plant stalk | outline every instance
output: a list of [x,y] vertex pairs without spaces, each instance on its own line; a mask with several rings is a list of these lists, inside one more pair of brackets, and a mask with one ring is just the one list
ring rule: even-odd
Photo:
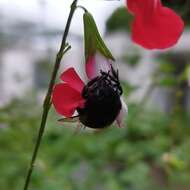
[[32,157],[30,164],[25,181],[24,187],[23,190],[28,190],[29,185],[31,180],[31,177],[35,163],[38,152],[40,146],[47,120],[48,115],[51,105],[51,96],[53,88],[55,84],[56,77],[59,69],[62,58],[65,52],[69,49],[66,43],[66,41],[70,27],[73,16],[77,6],[77,0],[74,0],[72,4],[71,3],[71,7],[69,15],[65,29],[62,40],[60,48],[57,54],[51,78],[46,96],[44,100],[43,109],[40,126],[36,143],[34,149]]

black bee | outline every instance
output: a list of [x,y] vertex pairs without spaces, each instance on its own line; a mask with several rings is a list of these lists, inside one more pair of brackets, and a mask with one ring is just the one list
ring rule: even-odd
[[88,127],[93,128],[104,128],[112,124],[116,118],[120,111],[122,106],[121,102],[120,97],[122,94],[122,89],[120,84],[118,75],[118,71],[116,72],[111,66],[111,70],[107,72],[102,71],[100,72],[100,76],[98,76],[87,83],[83,89],[82,94],[82,96],[85,100],[85,104],[84,108],[77,108],[77,111],[79,115],[79,119],[81,123]]

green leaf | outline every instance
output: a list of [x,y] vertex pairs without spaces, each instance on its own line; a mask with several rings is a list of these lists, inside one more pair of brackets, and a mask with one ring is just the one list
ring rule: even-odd
[[84,24],[84,32],[85,50],[85,55],[86,61],[90,55],[91,56],[92,56],[98,51],[104,56],[108,59],[115,61],[114,57],[113,56],[110,51],[105,44],[99,32],[93,17],[89,12],[85,12],[83,16]]
[[173,73],[176,71],[176,68],[174,64],[171,64],[171,63],[164,60],[162,60],[162,61],[159,67],[160,67],[160,72],[168,74]]
[[166,76],[161,79],[160,80],[158,83],[160,84],[158,85],[165,86],[169,87],[177,85],[177,81],[175,77],[171,76]]

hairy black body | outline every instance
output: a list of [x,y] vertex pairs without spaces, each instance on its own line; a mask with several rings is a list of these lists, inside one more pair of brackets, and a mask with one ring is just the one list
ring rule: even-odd
[[77,110],[79,114],[79,118],[81,122],[82,123],[86,126],[92,128],[103,128],[108,126],[113,123],[119,113],[121,109],[121,104],[120,97],[122,93],[122,89],[119,82],[118,76],[118,72],[115,72],[113,68],[108,72],[101,72],[101,75],[95,78],[88,83],[84,88],[82,94],[83,98],[86,100],[84,108],[77,108]]

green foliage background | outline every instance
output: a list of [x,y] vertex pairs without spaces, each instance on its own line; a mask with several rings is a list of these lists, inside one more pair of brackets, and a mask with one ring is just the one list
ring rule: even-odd
[[[53,111],[51,112],[45,134],[35,168],[30,189],[51,190],[70,190],[99,189],[119,190],[128,189],[140,190],[147,189],[183,189],[188,189],[190,185],[190,153],[189,155],[190,140],[189,136],[190,132],[190,120],[188,114],[174,115],[167,115],[154,110],[138,110],[135,104],[128,107],[130,111],[127,120],[128,127],[121,129],[114,126],[102,131],[96,132],[85,130],[75,133],[76,125],[59,124]],[[24,182],[24,178],[36,138],[41,109],[35,101],[15,101],[1,110],[0,119],[1,126],[0,131],[0,143],[1,147],[0,156],[0,189],[7,190],[21,190]]]

